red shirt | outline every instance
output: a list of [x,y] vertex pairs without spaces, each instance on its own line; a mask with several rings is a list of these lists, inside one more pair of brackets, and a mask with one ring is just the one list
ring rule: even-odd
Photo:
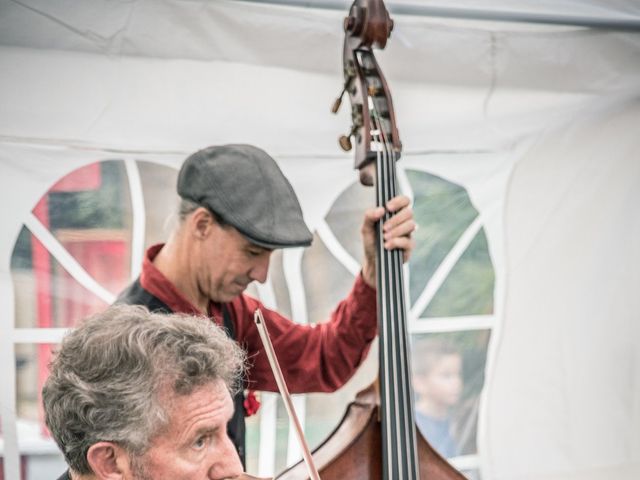
[[[249,366],[247,374],[247,388],[268,391],[278,391],[277,386],[253,319],[254,312],[258,307],[262,310],[273,345],[290,393],[321,392],[331,392],[339,388],[349,380],[368,352],[369,347],[377,332],[376,293],[359,274],[350,293],[334,310],[328,322],[311,325],[303,325],[295,323],[276,312],[268,309],[258,300],[243,293],[226,305],[235,328],[235,340],[248,352]],[[164,303],[175,312],[201,314],[153,264],[153,260],[162,247],[160,243],[149,248],[144,259],[140,281],[142,287]],[[208,314],[218,325],[222,325],[221,304],[210,302]]]

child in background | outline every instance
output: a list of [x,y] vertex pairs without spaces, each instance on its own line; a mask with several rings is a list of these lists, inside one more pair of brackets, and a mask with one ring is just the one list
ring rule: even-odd
[[459,455],[459,448],[451,432],[451,411],[460,399],[463,387],[462,374],[462,355],[456,346],[440,338],[435,337],[418,339],[413,346],[412,353],[413,386],[416,399],[415,406],[417,427],[422,434],[437,451],[445,458],[450,458]]

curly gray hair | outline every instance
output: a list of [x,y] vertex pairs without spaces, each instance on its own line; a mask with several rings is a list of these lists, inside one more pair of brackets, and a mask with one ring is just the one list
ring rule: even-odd
[[141,455],[148,449],[150,441],[168,422],[168,416],[158,399],[168,388],[178,395],[188,395],[196,388],[220,378],[233,394],[239,388],[246,355],[225,333],[208,319],[179,314],[150,313],[145,307],[117,305],[91,317],[65,337],[51,364],[51,373],[42,390],[46,423],[71,469],[80,474],[92,473],[86,457],[90,446],[101,441],[110,441],[118,444],[133,455]]

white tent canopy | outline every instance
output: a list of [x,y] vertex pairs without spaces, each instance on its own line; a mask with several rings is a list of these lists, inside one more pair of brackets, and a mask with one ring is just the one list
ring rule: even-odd
[[[496,275],[495,315],[479,415],[478,454],[483,480],[632,479],[640,478],[640,326],[640,218],[635,211],[640,203],[640,30],[640,7],[636,1],[589,1],[537,2],[389,2],[396,25],[387,49],[378,56],[392,89],[403,145],[403,167],[427,171],[463,186],[482,218]],[[0,237],[0,305],[0,384],[11,386],[0,394],[5,478],[17,478],[19,449],[16,438],[14,347],[17,336],[10,262],[15,241],[35,204],[56,181],[77,168],[104,157],[144,160],[177,167],[187,153],[209,144],[241,142],[257,144],[274,155],[298,192],[310,228],[318,228],[335,198],[354,180],[350,156],[338,151],[335,139],[350,127],[346,105],[337,117],[329,115],[330,104],[341,88],[342,19],[347,9],[302,7],[233,1],[0,1],[0,186],[5,202],[0,217],[6,233]],[[617,29],[480,20],[423,15],[429,8],[526,16],[605,21],[622,26]]]

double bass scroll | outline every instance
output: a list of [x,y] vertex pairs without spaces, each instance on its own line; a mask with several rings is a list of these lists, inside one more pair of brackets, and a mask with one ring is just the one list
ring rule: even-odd
[[336,114],[340,107],[344,93],[348,92],[351,108],[352,126],[348,135],[342,135],[339,140],[340,146],[346,151],[352,150],[355,140],[354,167],[360,171],[360,181],[365,185],[372,186],[374,179],[373,169],[377,158],[376,143],[372,135],[375,127],[372,123],[372,113],[377,112],[381,132],[397,160],[400,156],[402,147],[399,137],[391,95],[387,82],[373,54],[373,47],[384,49],[393,29],[393,21],[381,0],[355,0],[344,22],[345,35],[343,53],[344,88],[332,106],[332,112]]

